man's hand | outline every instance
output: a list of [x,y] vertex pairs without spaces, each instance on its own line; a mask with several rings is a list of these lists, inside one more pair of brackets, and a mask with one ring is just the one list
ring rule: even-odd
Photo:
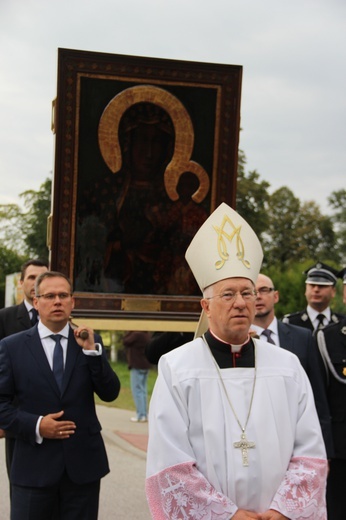
[[70,421],[63,421],[59,420],[63,415],[65,411],[61,411],[53,414],[49,414],[43,417],[40,423],[39,430],[41,437],[49,439],[66,439],[70,437],[75,432],[76,426],[74,422]]
[[278,512],[278,511],[270,509],[264,513],[263,513],[259,516],[260,520],[289,520],[288,517],[285,516]]
[[232,520],[248,520],[252,519],[261,520],[261,515],[257,513],[241,509],[238,509],[236,513],[232,516]]
[[288,518],[277,511],[273,510],[269,510],[263,513],[258,513],[241,509],[238,509],[236,513],[232,516],[232,520],[248,520],[252,519],[259,520],[289,520]]
[[82,349],[87,350],[95,350],[94,332],[92,329],[85,326],[80,326],[76,328],[75,328],[73,332],[76,340],[78,344]]
[[5,430],[1,429],[0,430],[0,439],[5,437]]

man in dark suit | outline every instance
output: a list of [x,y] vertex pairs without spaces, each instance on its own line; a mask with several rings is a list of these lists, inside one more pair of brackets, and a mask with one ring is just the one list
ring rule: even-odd
[[188,342],[193,340],[195,334],[191,332],[155,332],[151,340],[148,344],[145,349],[145,354],[149,362],[153,364],[157,365],[161,356]]
[[[4,308],[0,310],[0,340],[12,334],[31,328],[38,321],[38,316],[36,311],[33,306],[33,299],[35,291],[35,282],[37,277],[42,273],[48,270],[48,262],[38,259],[31,259],[24,263],[21,268],[20,284],[22,288],[24,297],[23,301],[19,304]],[[9,434],[0,429],[0,438],[6,436],[5,442],[6,458],[6,463],[8,478],[10,475],[10,469],[14,450],[15,438]]]
[[[12,498],[11,505],[11,520],[48,520],[58,508],[62,520],[97,520],[100,483],[100,479],[109,472],[108,461],[95,408],[94,392],[104,401],[112,401],[117,397],[120,389],[120,382],[107,360],[101,341],[95,343],[93,331],[86,327],[71,328],[69,318],[74,306],[71,284],[67,277],[61,273],[46,271],[36,279],[34,305],[41,317],[37,325],[28,330],[6,338],[0,342],[0,427],[16,435],[15,449],[11,469]],[[17,398],[17,408],[11,403]],[[87,337],[81,334],[85,329]]]
[[325,444],[328,457],[329,459],[333,453],[333,448],[329,409],[325,392],[324,379],[323,364],[317,348],[315,340],[312,335],[311,331],[304,328],[280,322],[275,316],[274,307],[279,300],[279,292],[274,288],[272,280],[267,276],[259,274],[256,285],[257,294],[255,319],[251,329],[256,331],[260,338],[292,352],[297,355],[308,376],[314,395],[316,407],[319,418]]
[[33,259],[23,263],[21,270],[20,284],[22,288],[24,297],[23,301],[19,304],[4,308],[0,310],[0,340],[12,334],[31,328],[36,322],[36,312],[33,311],[33,302],[35,282],[37,277],[43,272],[48,270],[48,262],[37,259]]
[[313,332],[321,329],[331,323],[337,323],[345,317],[341,314],[333,312],[330,307],[331,302],[335,295],[336,290],[335,287],[338,277],[338,271],[324,263],[319,262],[304,272],[307,276],[305,281],[306,285],[305,295],[307,302],[307,306],[304,310],[285,315],[282,321],[288,323],[302,327],[307,328]]
[[[335,453],[330,462],[330,469],[327,482],[327,503],[328,517],[332,520],[345,520],[345,492],[346,470],[346,317],[338,323],[330,325],[317,333],[317,342],[325,364],[327,376],[327,396],[331,415],[333,440]],[[346,267],[338,274],[343,280],[343,299],[345,305],[346,303]]]

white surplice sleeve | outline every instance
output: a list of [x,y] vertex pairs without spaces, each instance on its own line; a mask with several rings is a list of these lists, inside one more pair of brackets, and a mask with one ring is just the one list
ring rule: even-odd
[[179,386],[172,385],[170,371],[165,371],[160,360],[161,369],[160,374],[156,382],[150,404],[149,421],[149,440],[147,458],[146,495],[153,520],[193,519],[214,520],[228,520],[239,508],[227,497],[215,490],[203,475],[196,467],[196,457],[189,442],[188,429],[189,420],[184,396],[178,392]]
[[327,465],[326,461],[322,459],[306,458],[292,458],[284,479],[279,488],[275,496],[270,508],[278,511],[291,520],[327,520],[325,500],[325,485],[327,473]]

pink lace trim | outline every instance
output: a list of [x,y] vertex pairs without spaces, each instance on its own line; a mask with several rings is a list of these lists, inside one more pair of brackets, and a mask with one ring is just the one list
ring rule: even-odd
[[147,479],[146,484],[146,493],[153,520],[183,520],[187,519],[200,520],[228,520],[237,510],[237,506],[233,503],[227,497],[216,491],[196,468],[192,462],[189,462],[171,467]]
[[325,495],[327,471],[327,460],[304,458],[293,458],[290,463],[285,477],[278,490],[270,507],[278,511],[292,520],[327,520],[325,500]]

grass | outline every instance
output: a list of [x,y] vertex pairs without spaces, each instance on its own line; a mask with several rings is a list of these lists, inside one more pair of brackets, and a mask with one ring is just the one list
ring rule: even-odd
[[[133,401],[131,389],[130,384],[130,371],[128,368],[126,363],[122,362],[118,362],[110,364],[116,373],[120,380],[121,384],[121,388],[120,393],[117,399],[111,403],[107,403],[101,400],[95,394],[95,402],[98,404],[102,404],[107,406],[135,411],[135,406]],[[155,367],[154,369],[149,369],[148,382],[148,402],[149,402],[156,379],[157,375],[157,371]]]

